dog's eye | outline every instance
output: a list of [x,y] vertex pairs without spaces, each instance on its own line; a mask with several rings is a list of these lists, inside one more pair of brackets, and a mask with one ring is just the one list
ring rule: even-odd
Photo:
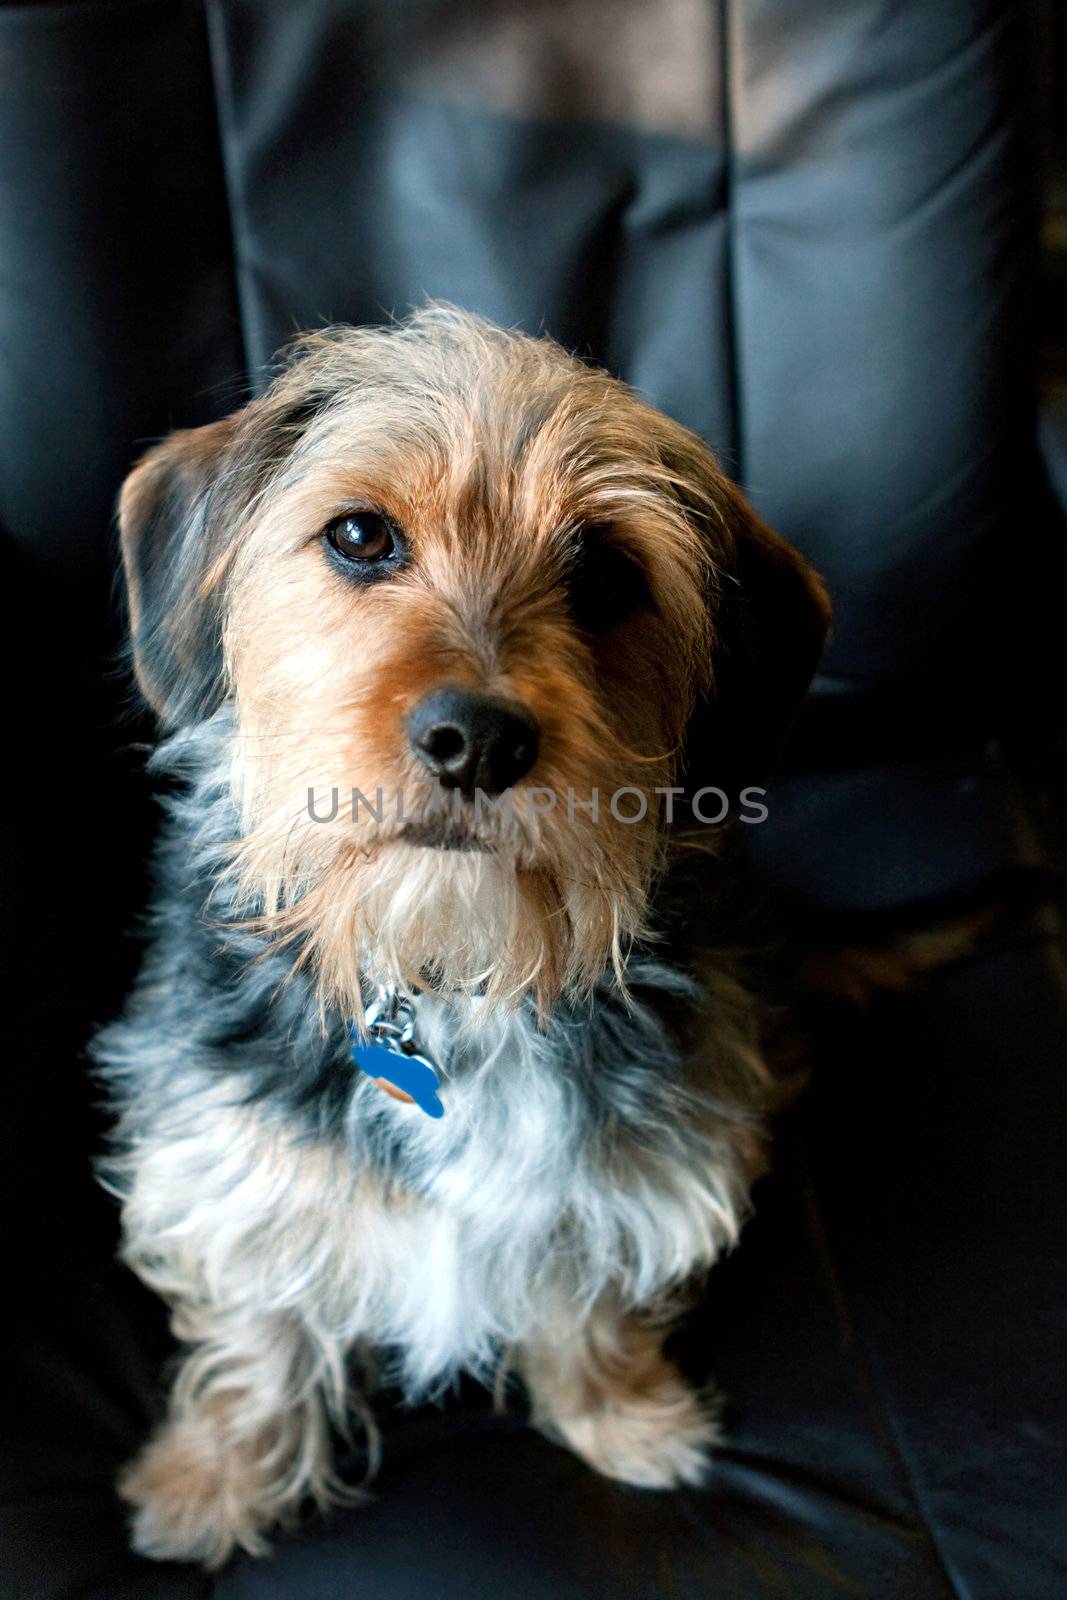
[[642,570],[627,551],[607,539],[598,528],[586,530],[569,570],[567,584],[571,610],[579,626],[588,632],[604,631],[622,621],[640,607],[652,602]]
[[360,510],[347,513],[333,520],[325,529],[325,536],[331,547],[347,560],[361,562],[379,562],[388,559],[396,553],[396,541],[390,525],[384,516],[377,512]]

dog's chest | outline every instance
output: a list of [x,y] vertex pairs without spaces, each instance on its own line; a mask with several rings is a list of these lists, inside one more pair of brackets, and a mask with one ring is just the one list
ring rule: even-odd
[[344,1350],[362,1340],[397,1353],[401,1379],[412,1394],[429,1391],[462,1369],[488,1373],[503,1347],[542,1337],[608,1295],[624,1304],[643,1305],[709,1262],[736,1235],[743,1192],[736,1163],[714,1120],[699,1119],[657,1014],[611,1002],[543,1031],[523,1012],[467,1029],[437,1003],[419,1001],[416,1035],[421,1048],[441,1069],[442,1118],[391,1098],[340,1054],[331,1061],[343,1118],[311,1133],[269,1097],[242,1104],[223,1075],[191,1065],[172,1109],[147,1117],[118,1178],[126,1192],[126,1257],[164,1293],[176,1275],[226,1287],[235,1302],[292,1313],[313,1298],[317,1333]]
[[434,1120],[414,1105],[396,1103],[368,1082],[353,1102],[352,1146],[411,1197],[411,1210],[382,1217],[384,1253],[405,1261],[407,1282],[438,1282],[433,1292],[442,1307],[455,1290],[471,1304],[513,1307],[550,1278],[584,1298],[623,1280],[645,1294],[711,1258],[731,1207],[720,1191],[721,1153],[706,1129],[680,1115],[678,1059],[647,1013],[641,1029],[624,1006],[594,1010],[546,1032],[527,1012],[497,1017],[474,1027],[457,1027],[454,1014],[436,1001],[419,998],[417,1028],[418,1045],[440,1068],[443,1117]]
[[523,1014],[479,1018],[476,1012],[461,1013],[429,995],[416,998],[413,1047],[437,1074],[443,1116],[431,1116],[418,1104],[384,1097],[365,1084],[352,1105],[351,1146],[414,1191],[460,1213],[470,1206],[482,1214],[500,1206],[503,1189],[513,1205],[515,1185],[521,1183],[532,1205],[539,1190],[552,1195],[558,1210],[574,1180],[591,1181],[592,1152],[586,1149],[593,1108],[563,1053]]

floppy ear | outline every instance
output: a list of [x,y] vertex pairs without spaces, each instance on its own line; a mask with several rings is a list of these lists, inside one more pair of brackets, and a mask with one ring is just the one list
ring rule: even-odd
[[226,554],[210,514],[222,458],[234,435],[235,417],[194,429],[176,432],[142,458],[125,481],[119,500],[119,525],[131,629],[133,662],[138,685],[164,725],[173,727],[205,718],[216,709],[224,696],[219,591]]
[[705,783],[733,793],[739,788],[761,784],[773,768],[823,652],[830,624],[831,608],[824,582],[799,553],[762,523],[739,489],[722,474],[710,452],[696,436],[688,435],[668,453],[676,491],[687,512],[705,530],[717,579],[715,592],[710,598],[715,646],[711,687],[696,707],[687,731],[684,763],[686,788],[691,792]]
[[702,760],[717,760],[715,745],[721,748],[726,776],[736,785],[760,784],[773,768],[823,654],[831,621],[831,605],[823,580],[797,551],[760,521],[738,489],[724,477],[719,486],[727,537],[716,626],[719,646],[712,697],[705,714],[714,740]]

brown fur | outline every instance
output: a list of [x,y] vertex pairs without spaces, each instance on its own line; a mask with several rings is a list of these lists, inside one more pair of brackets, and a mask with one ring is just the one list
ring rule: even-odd
[[661,1350],[670,1319],[662,1311],[655,1317],[637,1318],[609,1304],[597,1307],[578,1330],[567,1319],[541,1343],[518,1354],[517,1363],[534,1399],[534,1420],[605,1475],[648,1488],[665,1488],[681,1482],[700,1483],[706,1474],[706,1449],[717,1437],[716,1407],[693,1392]]
[[[715,633],[742,542],[789,566],[823,622],[826,606],[814,576],[756,519],[698,441],[605,375],[570,359],[547,341],[514,340],[466,322],[459,339],[443,318],[439,341],[362,335],[312,337],[289,372],[238,418],[168,440],[133,474],[123,497],[122,526],[136,645],[140,606],[137,544],[148,497],[166,475],[245,487],[224,530],[207,527],[188,593],[172,606],[176,655],[188,654],[182,614],[206,596],[217,596],[224,631],[225,674],[235,699],[240,740],[235,779],[244,804],[241,867],[249,901],[276,932],[307,936],[326,1002],[359,1013],[351,949],[368,938],[367,915],[377,876],[398,845],[395,825],[315,826],[306,815],[306,791],[414,792],[416,816],[432,820],[444,797],[415,787],[424,777],[403,736],[404,720],[418,699],[441,682],[500,693],[525,703],[541,724],[541,757],[528,784],[584,798],[675,782],[693,703],[714,692],[716,663],[731,643]],[[654,804],[638,826],[557,813],[504,829],[487,823],[484,836],[510,853],[519,874],[515,915],[506,931],[511,950],[489,979],[490,998],[511,1000],[532,988],[545,1006],[563,991],[582,991],[639,936],[661,845]],[[654,603],[598,637],[581,634],[568,614],[565,580],[577,541],[593,524],[640,566]],[[358,595],[322,558],[320,531],[341,507],[380,507],[404,529],[416,558],[406,574]],[[255,455],[287,410],[317,385],[325,391],[343,370],[365,371],[365,381],[331,400],[280,471]],[[443,977],[454,985],[483,981],[480,950],[461,952]],[[410,982],[426,952],[414,940],[410,949],[375,952]],[[158,702],[160,691],[142,652],[138,657],[144,691]],[[458,383],[449,369],[461,361],[470,369]]]
[[[364,974],[438,991],[447,1008],[474,994],[469,1027],[511,1026],[509,1007],[585,997],[611,968],[624,986],[630,947],[649,932],[650,897],[670,848],[653,791],[726,759],[727,727],[755,736],[786,718],[813,667],[828,621],[818,577],[755,516],[696,437],[546,340],[531,340],[435,310],[392,332],[345,330],[309,337],[267,392],[234,418],[164,442],[130,476],[120,509],[136,668],[145,694],[170,726],[206,719],[227,700],[234,713],[232,784],[241,819],[227,869],[238,881],[237,910],[274,941],[299,941],[324,1009],[360,1019]],[[127,1259],[175,1307],[175,1330],[189,1345],[165,1425],[123,1479],[141,1550],[219,1563],[236,1544],[260,1553],[268,1525],[288,1518],[305,1493],[322,1503],[341,1494],[329,1468],[328,1429],[346,1424],[345,1363],[360,1332],[350,1300],[362,1276],[380,1298],[391,1282],[393,1248],[419,1260],[417,1223],[438,1228],[444,1251],[478,1248],[470,1218],[427,1199],[372,1193],[331,1157],[199,1084],[197,1127],[137,1132],[125,1175]],[[651,1487],[699,1480],[715,1420],[661,1354],[666,1303],[639,1312],[605,1294],[597,1287],[530,1310],[518,1286],[514,1362],[530,1386],[537,1419],[604,1473]],[[631,1181],[651,1282],[681,1279],[734,1240],[765,1145],[761,1114],[771,1097],[750,998],[720,959],[710,962],[685,1091],[704,1168],[617,1131],[596,1182]],[[407,718],[422,698],[445,685],[517,700],[540,726],[539,755],[506,811],[479,812],[427,780],[406,735]],[[384,581],[355,585],[324,551],[324,529],[343,511],[376,508],[403,530],[411,562]],[[584,549],[597,540],[624,552],[640,574],[648,600],[603,629],[581,625],[567,583]],[[405,793],[407,817],[351,820],[345,796]],[[619,822],[607,802],[626,787],[650,799],[642,822]],[[339,817],[323,824],[308,816],[308,792],[342,795]],[[470,849],[423,849],[417,834],[448,826]],[[626,1275],[613,1259],[595,1266],[616,1287]],[[599,817],[566,801],[601,796]],[[555,809],[524,810],[538,794],[555,798]],[[483,1170],[496,1182],[498,1151],[486,1151]]]

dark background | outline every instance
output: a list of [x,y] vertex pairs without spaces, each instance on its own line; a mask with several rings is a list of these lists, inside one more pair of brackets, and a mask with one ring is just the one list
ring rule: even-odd
[[[1067,484],[1067,33],[1061,7],[988,0],[469,0],[304,0],[82,0],[0,8],[0,559],[7,722],[0,885],[7,1050],[4,1181],[12,1301],[2,1551],[15,1595],[341,1594],[365,1580],[372,1593],[686,1595],[1054,1596],[1067,1581],[1062,1493],[1064,975],[1061,956],[1064,525]],[[552,334],[617,371],[707,438],[765,515],[827,574],[836,604],[835,638],[774,790],[758,861],[791,924],[812,941],[915,925],[990,900],[1019,908],[1010,933],[915,996],[863,1018],[819,1018],[814,1094],[783,1136],[778,1170],[740,1254],[722,1270],[689,1351],[732,1395],[731,1442],[709,1491],[657,1501],[615,1490],[469,1396],[451,1414],[396,1426],[380,1503],[291,1543],[269,1570],[238,1563],[217,1583],[127,1560],[110,1481],[155,1408],[160,1316],[109,1261],[115,1216],[88,1176],[102,1122],[85,1084],[84,1041],[119,1005],[136,961],[153,811],[141,767],[151,732],[123,667],[111,506],[137,452],[169,428],[217,417],[254,388],[271,353],[297,328],[330,319],[377,321],[430,295]],[[402,1520],[414,1503],[425,1520],[414,1545]]]

